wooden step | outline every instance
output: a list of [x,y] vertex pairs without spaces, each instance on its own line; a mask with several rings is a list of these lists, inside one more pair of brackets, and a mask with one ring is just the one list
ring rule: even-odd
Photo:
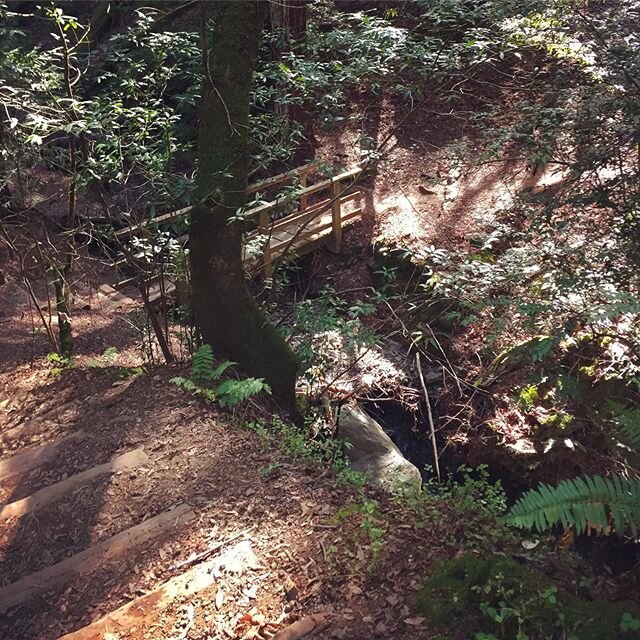
[[86,627],[63,636],[58,640],[102,640],[111,636],[118,637],[134,627],[149,627],[155,617],[159,616],[160,611],[179,598],[188,598],[209,587],[215,587],[215,576],[221,567],[235,564],[242,567],[255,566],[255,558],[249,541],[245,540],[235,545],[220,556],[202,563],[165,583],[144,595],[126,604]]
[[70,477],[62,481],[44,488],[25,498],[5,505],[0,510],[0,520],[24,515],[59,499],[68,493],[93,479],[105,474],[136,468],[150,462],[144,451],[140,448],[116,457],[106,463],[102,464]]
[[176,527],[186,525],[196,518],[189,505],[183,504],[175,508],[145,521],[56,564],[36,572],[17,581],[0,590],[0,613],[4,613],[10,608],[24,602],[28,597],[64,583],[77,576],[86,574],[105,562],[133,549],[150,542],[164,533]]
[[81,431],[76,431],[51,442],[29,448],[18,454],[0,461],[0,481],[3,481],[12,476],[18,474],[23,474],[36,468],[52,458],[63,444],[84,438],[85,434]]
[[66,411],[78,408],[82,403],[78,400],[72,400],[54,406],[46,410],[41,413],[29,418],[24,422],[15,426],[0,432],[0,438],[3,443],[10,443],[20,438],[29,437],[35,434],[42,424],[61,422]]

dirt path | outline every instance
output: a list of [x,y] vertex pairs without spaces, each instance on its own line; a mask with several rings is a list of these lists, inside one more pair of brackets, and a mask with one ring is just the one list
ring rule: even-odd
[[[410,611],[419,577],[438,548],[380,496],[390,521],[399,517],[397,525],[388,531],[381,563],[374,573],[367,569],[372,556],[361,530],[361,514],[336,521],[335,514],[358,498],[319,468],[289,460],[263,444],[255,434],[228,425],[230,420],[186,396],[167,381],[176,371],[158,370],[123,381],[109,370],[73,370],[15,396],[3,397],[0,469],[0,489],[5,506],[58,486],[62,490],[26,513],[18,512],[0,520],[0,638],[46,640],[74,632],[133,602],[124,618],[122,612],[72,638],[146,639],[267,638],[296,621],[315,614],[298,628],[311,632],[303,637],[368,638],[430,638],[428,630]],[[103,472],[65,491],[70,479],[135,450],[145,454],[125,469]],[[50,452],[41,459],[25,465],[25,460],[41,451]],[[162,598],[156,590],[169,581]]]

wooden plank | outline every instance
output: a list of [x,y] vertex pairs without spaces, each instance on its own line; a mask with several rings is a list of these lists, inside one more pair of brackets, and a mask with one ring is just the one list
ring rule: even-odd
[[161,300],[163,296],[167,298],[172,296],[175,291],[176,291],[177,287],[175,283],[165,278],[165,282],[162,288],[158,282],[150,287],[148,296],[149,304],[153,305]]
[[120,230],[114,234],[116,239],[120,239],[129,237],[142,230],[154,225],[167,224],[187,215],[193,208],[193,206],[189,206],[184,208],[158,216],[152,219],[144,221],[140,223]]
[[[332,220],[330,214],[325,214],[320,218],[315,220],[315,224],[309,225],[295,241],[290,248],[297,250],[299,254],[307,241],[314,242],[321,237],[326,238],[330,233],[332,224]],[[362,209],[360,208],[342,215],[342,226],[343,228],[354,222],[361,217]],[[283,239],[282,243],[274,244],[271,249],[273,259],[282,255],[287,246],[291,241],[290,237]]]
[[[270,247],[272,262],[282,257],[285,253],[291,251],[301,256],[322,246],[331,231],[332,220],[330,214],[325,214],[319,219],[317,218],[307,226],[300,236],[293,240],[298,229],[282,229],[276,234],[272,235]],[[361,207],[352,211],[342,214],[342,224],[343,228],[360,219],[362,212]],[[256,267],[256,259],[245,256],[243,260],[245,265],[252,268]]]
[[145,521],[58,563],[23,578],[0,590],[0,613],[4,613],[10,608],[23,602],[30,596],[66,582],[73,577],[86,574],[105,562],[128,552],[134,547],[144,545],[173,528],[187,524],[195,519],[195,514],[188,505],[182,504],[171,510]]
[[327,208],[330,202],[330,199],[326,199],[309,207],[303,212],[288,216],[278,221],[272,225],[272,231],[288,228],[295,225],[300,222],[305,221],[319,214],[323,209]]
[[[312,165],[308,165],[304,167],[299,169],[298,168],[298,172],[300,185],[303,188],[307,187],[308,177],[309,172]],[[308,196],[304,195],[300,197],[299,207],[299,211],[302,212],[306,210],[308,205]]]
[[342,229],[341,216],[342,206],[340,196],[342,189],[342,185],[340,181],[334,181],[331,186],[332,205],[331,209],[332,215],[332,228],[330,244],[331,250],[336,253],[340,253],[342,250]]
[[[122,229],[114,234],[117,239],[130,237],[139,231],[155,225],[167,224],[187,215],[194,207],[189,206],[181,209],[158,216],[150,220],[146,220],[138,224]],[[301,200],[318,191],[329,188],[331,181],[343,181],[356,177],[362,173],[362,168],[356,167],[330,179],[302,189],[296,194]],[[275,176],[264,181],[248,187],[246,195],[251,195],[262,189],[273,187],[292,178],[301,171],[308,171],[307,167],[301,167],[295,170]],[[252,216],[264,208],[270,209],[282,203],[284,197],[247,211]]]
[[179,598],[187,599],[210,587],[215,587],[215,574],[220,567],[226,564],[234,563],[239,566],[246,565],[250,566],[256,560],[248,540],[239,543],[220,556],[202,563],[167,582],[146,594],[126,604],[86,627],[60,637],[58,640],[103,640],[113,634],[118,637],[134,627],[149,627],[164,608]]
[[149,462],[148,456],[144,453],[143,449],[139,448],[114,458],[108,462],[72,476],[62,481],[44,488],[25,498],[5,505],[0,510],[0,519],[22,516],[61,498],[66,494],[81,486],[89,481],[102,475],[139,467]]
[[0,433],[0,437],[4,443],[16,439],[33,435],[43,423],[59,422],[61,417],[67,410],[74,409],[80,406],[80,401],[76,400],[72,400],[62,404],[54,406],[33,417],[29,418],[28,421],[6,430]]
[[301,183],[305,180],[307,175],[315,170],[315,166],[311,164],[307,164],[297,168],[266,179],[262,181],[249,186],[246,191],[247,195],[252,195],[263,189],[269,189],[289,181],[298,175]]
[[[274,223],[269,227],[272,234],[279,230],[288,228],[297,223],[312,218],[324,209],[329,207],[332,200],[328,198],[312,205],[302,212],[292,214]],[[362,197],[361,191],[357,191],[343,196],[340,199],[341,205]],[[250,238],[259,232],[255,231],[247,235]]]
[[271,245],[270,231],[269,227],[270,223],[268,211],[264,210],[259,215],[259,223],[258,232],[267,236],[267,238],[264,244],[262,261],[265,278],[272,278],[273,270],[271,260],[270,243]]
[[81,431],[76,431],[58,439],[48,443],[29,448],[21,453],[0,461],[0,482],[16,474],[23,474],[34,469],[46,461],[52,458],[63,443],[67,443],[84,438],[86,434]]
[[248,186],[246,193],[248,195],[253,195],[261,190],[267,190],[289,181],[295,177],[300,169],[296,169],[268,178],[260,182]]

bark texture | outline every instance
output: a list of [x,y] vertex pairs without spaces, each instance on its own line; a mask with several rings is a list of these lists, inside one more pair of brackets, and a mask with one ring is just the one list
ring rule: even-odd
[[195,318],[205,342],[211,344],[216,354],[236,360],[249,375],[266,378],[276,396],[291,411],[295,406],[295,382],[298,366],[297,359],[282,337],[259,309],[247,285],[242,264],[242,229],[238,222],[229,223],[229,219],[245,202],[248,170],[249,106],[253,71],[267,6],[263,1],[236,2],[232,0],[212,3],[214,26],[211,51],[205,52],[205,78],[201,103],[198,158],[197,205],[192,212],[190,232],[190,254]]

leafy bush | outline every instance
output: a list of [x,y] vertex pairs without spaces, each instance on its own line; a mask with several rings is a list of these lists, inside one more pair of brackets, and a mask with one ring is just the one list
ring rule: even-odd
[[433,566],[417,601],[417,609],[434,624],[465,631],[468,638],[472,629],[479,630],[471,636],[476,640],[628,640],[636,637],[632,628],[640,616],[638,606],[631,603],[585,600],[557,588],[552,582],[512,559],[502,556],[479,557],[467,554]]

